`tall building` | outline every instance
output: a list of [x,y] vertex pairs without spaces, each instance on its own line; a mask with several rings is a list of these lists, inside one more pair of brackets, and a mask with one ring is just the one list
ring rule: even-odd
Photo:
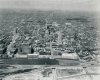
[[19,37],[18,28],[15,28],[13,32],[12,42],[15,43],[15,40]]
[[62,44],[62,32],[60,31],[57,32],[58,35],[57,44],[60,45]]
[[47,29],[45,32],[45,37],[48,38],[49,36],[49,31]]

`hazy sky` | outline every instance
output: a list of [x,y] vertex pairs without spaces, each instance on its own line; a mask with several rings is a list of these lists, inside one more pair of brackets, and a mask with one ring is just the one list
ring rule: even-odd
[[0,8],[7,8],[11,9],[9,8],[13,9],[17,8],[18,9],[33,9],[48,10],[56,10],[54,9],[59,10],[70,10],[74,11],[72,10],[77,11],[90,11],[99,10],[99,4],[98,6],[99,0],[0,0]]

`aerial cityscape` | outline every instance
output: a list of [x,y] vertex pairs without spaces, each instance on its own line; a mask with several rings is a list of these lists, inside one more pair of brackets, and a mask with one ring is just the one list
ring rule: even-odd
[[[97,58],[99,50],[99,47],[97,47],[97,42],[98,36],[96,30],[97,32],[97,28],[95,20],[95,15],[88,13],[88,17],[87,15],[83,17],[82,13],[80,14],[76,12],[79,16],[76,17],[74,12],[74,15],[68,12],[66,15],[65,12],[53,11],[29,11],[31,12],[25,11],[22,12],[18,11],[7,11],[3,13],[3,11],[2,11],[0,23],[1,28],[0,35],[0,60],[1,60],[0,64],[2,64],[1,69],[5,64],[7,68],[10,65],[46,65],[51,65],[52,68],[54,68],[58,65],[59,66],[66,66],[66,67],[71,66],[81,66],[82,69],[79,68],[79,70],[81,70],[88,66],[95,66],[99,64],[98,58]],[[8,75],[4,72],[1,72],[1,75],[4,74]],[[60,73],[57,75],[61,76]],[[58,68],[57,67],[59,73],[59,68],[59,67]],[[54,72],[55,74],[55,69]]]
[[[44,0],[44,1],[39,0],[37,1],[33,0],[33,1],[24,0],[18,1],[16,0],[12,1],[8,0],[8,3],[6,0],[2,1],[2,0],[0,2],[0,56],[0,80],[99,80],[100,72],[100,60],[99,62],[100,56],[100,32],[98,23],[100,19],[96,14],[95,10],[92,11],[93,6],[92,8],[93,3],[88,0],[82,1],[82,2],[78,0],[75,2],[76,1],[62,0],[56,0],[52,1],[48,0],[48,1]],[[79,3],[83,3],[82,5]]]

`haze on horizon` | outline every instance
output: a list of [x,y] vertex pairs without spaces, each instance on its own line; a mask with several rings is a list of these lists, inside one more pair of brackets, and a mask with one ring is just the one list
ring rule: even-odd
[[22,9],[31,10],[29,9],[33,10],[31,9],[44,10],[62,10],[77,11],[99,11],[99,6],[96,4],[98,4],[98,0],[0,0],[0,9]]

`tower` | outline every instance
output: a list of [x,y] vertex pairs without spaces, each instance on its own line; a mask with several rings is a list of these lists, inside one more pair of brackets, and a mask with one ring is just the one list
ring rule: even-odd
[[57,32],[58,35],[57,44],[60,45],[62,44],[62,32],[60,31]]
[[45,29],[46,27],[45,34],[45,36],[47,40],[49,35],[48,26],[48,22],[46,18],[45,22],[46,20]]
[[15,43],[15,40],[19,37],[18,28],[15,28],[13,31],[13,33],[12,42]]

